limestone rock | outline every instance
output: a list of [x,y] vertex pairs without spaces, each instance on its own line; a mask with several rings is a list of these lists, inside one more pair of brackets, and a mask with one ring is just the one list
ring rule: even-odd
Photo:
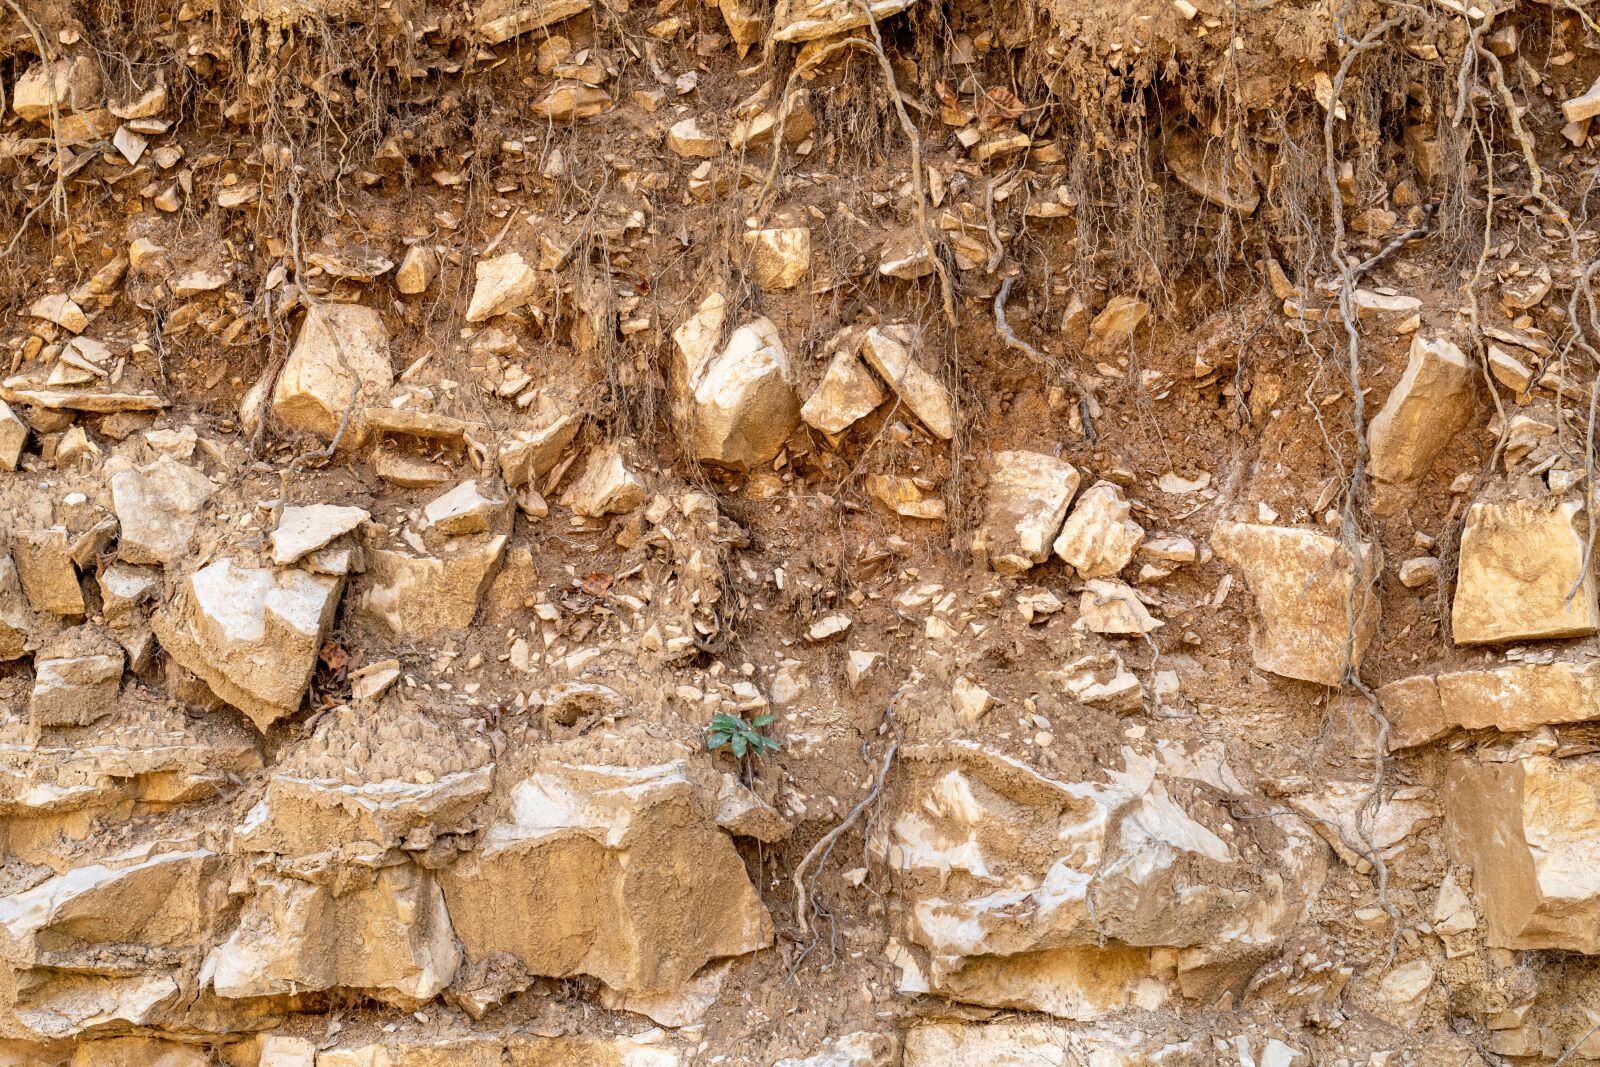
[[810,270],[811,256],[811,230],[806,227],[779,227],[745,232],[743,239],[752,256],[755,277],[758,285],[765,291],[779,291],[792,288],[800,282]]
[[92,110],[103,105],[101,76],[98,65],[91,57],[82,55],[68,59],[64,58],[51,62],[35,62],[18,79],[12,89],[12,108],[21,119],[32,121],[50,121],[53,109],[57,115],[63,116]]
[[590,518],[627,514],[643,504],[648,496],[644,484],[629,466],[619,451],[606,445],[591,451],[578,478],[564,491],[558,503],[569,508],[577,515]]
[[550,26],[588,10],[592,7],[592,0],[540,0],[530,3],[525,0],[489,0],[476,6],[473,17],[473,23],[478,35],[485,44],[498,44],[527,33]]
[[480,260],[475,266],[475,283],[465,320],[470,323],[481,322],[514,310],[526,304],[537,295],[539,288],[539,276],[519,252],[511,251],[489,259]]
[[1127,340],[1147,318],[1150,308],[1145,302],[1126,295],[1118,295],[1111,298],[1090,324],[1090,343],[1102,346]]
[[[1359,568],[1341,541],[1310,530],[1228,522],[1217,524],[1211,541],[1220,558],[1241,571],[1256,603],[1251,622],[1251,657],[1257,667],[1282,676],[1334,687],[1343,683],[1347,667],[1358,669],[1377,628],[1381,608],[1373,585],[1381,560],[1375,547],[1363,543]],[[1355,633],[1348,633],[1352,613]]]
[[772,39],[778,41],[803,42],[844,33],[867,25],[869,21],[878,22],[909,7],[914,0],[877,0],[865,5],[845,0],[780,0],[773,14]]
[[311,1041],[304,1038],[281,1034],[269,1034],[262,1039],[257,1067],[315,1067],[318,1047]]
[[1418,334],[1411,343],[1406,369],[1368,428],[1369,470],[1375,479],[1396,483],[1412,483],[1425,475],[1438,453],[1469,423],[1475,407],[1475,387],[1481,371],[1451,340]]
[[315,304],[306,314],[293,348],[273,389],[271,402],[274,415],[289,428],[332,439],[346,411],[380,405],[394,380],[389,354],[389,335],[379,311],[358,304]]
[[909,324],[874,327],[866,332],[862,342],[861,354],[866,361],[890,386],[900,399],[933,435],[943,440],[951,440],[955,431],[955,416],[952,398],[943,383],[923,366],[915,353],[921,342],[920,330]]
[[12,556],[22,587],[33,610],[37,612],[67,617],[83,616],[86,608],[71,552],[67,531],[62,526],[42,530],[18,531],[12,539]]
[[679,156],[686,159],[709,158],[716,155],[720,149],[720,142],[715,136],[704,132],[695,116],[688,116],[673,125],[666,134],[666,144],[669,149]]
[[679,356],[672,373],[677,405],[688,420],[690,453],[699,461],[738,470],[750,470],[775,458],[798,422],[799,407],[787,352],[773,322],[760,316],[736,328],[723,346],[716,346],[726,315],[726,301],[720,293],[713,292],[673,334]]
[[1141,635],[1150,633],[1164,625],[1162,621],[1152,616],[1133,589],[1122,581],[1090,578],[1080,599],[1079,626],[1092,632],[1110,635]]
[[809,1056],[782,1059],[771,1067],[893,1067],[897,1062],[898,1041],[892,1033],[857,1031],[828,1040],[820,1050]]
[[1069,463],[1050,455],[1026,451],[1003,451],[993,454],[983,522],[978,535],[981,540],[974,551],[986,551],[990,566],[1001,573],[1018,574],[1045,560],[1079,484],[1079,472]]
[[123,648],[103,630],[89,624],[64,631],[43,644],[35,654],[35,678],[29,705],[29,719],[35,726],[50,727],[86,725],[114,711],[124,665]]
[[355,530],[371,518],[371,514],[362,508],[325,504],[304,506],[285,506],[280,513],[278,524],[271,536],[275,564],[282,566],[295,563],[308,554],[323,548],[338,538]]
[[480,534],[498,531],[505,527],[509,518],[510,501],[506,498],[486,495],[477,480],[468,479],[430,502],[423,508],[423,528],[435,530],[446,535]]
[[1391,751],[1424,744],[1457,729],[1495,729],[1505,732],[1529,731],[1545,725],[1587,721],[1600,715],[1600,664],[1561,662],[1512,664],[1488,669],[1456,671],[1398,679],[1377,689],[1380,702],[1393,727],[1388,742]]
[[932,274],[937,269],[928,245],[918,228],[908,226],[895,231],[884,242],[879,252],[879,273],[885,276],[907,280],[915,280]]
[[210,1067],[212,1059],[203,1046],[187,1043],[150,1037],[118,1037],[81,1042],[77,1047],[68,1067]]
[[356,612],[380,624],[396,635],[425,636],[470,627],[484,593],[496,574],[508,538],[504,533],[454,538],[433,555],[419,556],[387,549],[370,550],[356,606]]
[[127,563],[170,565],[187,557],[198,523],[198,514],[214,492],[214,486],[200,471],[164,455],[148,466],[120,470],[112,475],[110,484],[113,505],[120,525],[119,557]]
[[217,994],[231,998],[349,989],[404,1006],[426,1001],[440,993],[454,976],[460,958],[441,891],[432,874],[415,865],[406,863],[377,870],[368,884],[349,887],[337,895],[330,887],[280,875],[262,874],[233,934],[209,956],[206,966]]
[[554,122],[569,122],[593,117],[607,110],[613,102],[611,96],[603,89],[577,81],[561,81],[552,86],[543,97],[529,108],[529,112],[538,119]]
[[619,992],[679,989],[708,960],[747,953],[772,943],[773,926],[729,838],[715,826],[711,800],[692,786],[681,763],[636,769],[548,764],[514,787],[509,816],[491,825],[478,853],[459,860],[444,872],[445,893],[456,929],[469,957],[476,959],[498,951],[513,954],[531,973],[556,977],[590,974]]
[[419,295],[426,292],[432,285],[438,273],[439,261],[437,254],[430,248],[421,244],[416,244],[407,249],[397,269],[395,278],[396,288],[404,295]]
[[[1600,629],[1600,610],[1597,606],[1594,567],[1583,568],[1584,532],[1578,519],[1582,504],[1568,500],[1549,506],[1521,500],[1504,503],[1475,502],[1468,511],[1460,545],[1458,571],[1451,618],[1453,639],[1458,645],[1587,636]],[[1584,578],[1575,596],[1567,599],[1581,572]]]
[[731,774],[724,773],[717,795],[716,821],[718,826],[735,836],[752,838],[771,844],[788,839],[794,827],[769,804],[740,782]]
[[1121,489],[1113,483],[1101,481],[1079,496],[1053,545],[1053,551],[1085,578],[1114,577],[1129,563],[1144,538],[1144,528],[1132,521],[1130,507]]
[[941,497],[932,495],[913,479],[906,477],[873,473],[864,478],[868,493],[899,515],[906,517],[934,521],[943,521],[946,517],[945,501]]
[[33,611],[24,591],[11,555],[0,554],[0,662],[24,657],[30,650],[30,641],[35,625]]
[[27,311],[29,316],[51,322],[73,333],[80,333],[88,326],[88,320],[81,307],[67,294],[56,293],[40,297],[30,304]]
[[1486,942],[1492,947],[1512,949],[1555,949],[1600,955],[1600,858],[1596,854],[1596,841],[1600,839],[1600,810],[1592,800],[1600,791],[1600,760],[1589,758],[1559,760],[1544,756],[1528,756],[1501,763],[1459,761],[1447,774],[1444,793],[1451,856],[1473,867],[1473,893],[1487,924]]
[[[1138,1030],[1076,1027],[1029,1021],[1003,1021],[991,1023],[937,1023],[914,1026],[905,1034],[903,1067],[1084,1067],[1184,1067],[1211,1062],[1209,1046],[1202,1053],[1200,1040],[1163,1043]],[[1247,1062],[1264,1067],[1289,1067],[1276,1064],[1270,1065],[1253,1057]]]
[[152,621],[158,640],[176,662],[205,681],[217,696],[245,713],[263,733],[277,719],[296,712],[312,676],[321,644],[334,613],[342,584],[339,579],[295,569],[281,571],[243,566],[227,556],[192,572],[184,586],[185,596],[156,615]]
[[834,354],[818,386],[800,409],[801,418],[809,425],[825,434],[838,435],[881,405],[885,395],[875,378],[862,364],[854,352],[846,350]]
[[575,412],[560,413],[552,411],[536,418],[531,427],[516,431],[502,444],[499,459],[501,472],[508,486],[514,489],[530,484],[543,477],[553,469],[582,426],[583,417]]
[[25,443],[29,434],[28,427],[11,409],[4,401],[0,399],[0,470],[9,471],[17,470]]

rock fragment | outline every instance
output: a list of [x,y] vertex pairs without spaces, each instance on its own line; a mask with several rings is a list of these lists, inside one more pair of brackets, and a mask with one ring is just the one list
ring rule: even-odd
[[1348,669],[1358,669],[1377,628],[1381,608],[1373,585],[1379,560],[1376,548],[1363,542],[1359,567],[1342,542],[1314,531],[1232,522],[1218,524],[1211,541],[1220,558],[1240,570],[1256,602],[1251,624],[1252,659],[1257,667],[1285,677],[1331,686],[1341,685]]
[[35,679],[29,703],[30,722],[39,727],[84,726],[115,711],[124,663],[123,648],[99,627],[84,625],[67,630],[46,642],[35,654]]
[[1141,635],[1151,633],[1165,624],[1149,612],[1131,587],[1120,581],[1101,579],[1090,579],[1080,599],[1079,626],[1092,632],[1110,635]]
[[[1476,502],[1469,509],[1461,539],[1457,577],[1451,617],[1453,640],[1460,645],[1588,636],[1600,629],[1593,567],[1583,567],[1585,533],[1578,519],[1582,504],[1568,500],[1551,506],[1522,500],[1503,503]],[[1579,591],[1568,599],[1575,584]]]
[[429,289],[437,276],[439,265],[438,255],[430,248],[421,244],[416,244],[408,248],[397,269],[395,278],[396,288],[404,295],[420,295]]
[[271,536],[275,564],[282,566],[293,564],[308,554],[326,546],[336,539],[355,530],[371,518],[371,514],[362,508],[325,504],[287,506],[282,509],[277,526]]
[[36,62],[21,74],[12,88],[12,108],[20,118],[30,121],[50,121],[53,112],[62,116],[91,110],[102,106],[102,81],[98,65],[87,55],[46,62]]
[[742,237],[752,257],[755,277],[758,285],[765,291],[778,291],[794,288],[810,271],[811,257],[811,230],[806,227],[776,227],[747,232]]
[[433,555],[415,555],[383,548],[367,552],[367,567],[356,602],[356,613],[381,624],[395,635],[429,636],[447,630],[460,630],[471,626],[484,593],[498,570],[507,540],[505,533],[453,538]]
[[35,626],[33,611],[24,591],[13,558],[7,554],[0,554],[0,662],[21,658],[28,654],[31,636]]
[[509,515],[510,501],[502,496],[485,495],[477,479],[469,479],[429,502],[423,509],[423,528],[454,536],[458,535],[487,533],[503,529]]
[[71,555],[68,534],[64,527],[54,527],[44,530],[20,531],[13,536],[12,557],[23,588],[34,611],[64,617],[82,616],[86,609],[76,569]]
[[485,44],[499,44],[521,35],[553,25],[592,8],[592,0],[540,0],[530,3],[525,0],[488,0],[476,6],[473,17],[474,26],[479,37]]
[[776,41],[804,42],[845,33],[868,25],[869,21],[878,22],[909,7],[914,0],[874,0],[869,4],[860,4],[845,0],[780,0],[774,11],[772,37]]
[[977,536],[975,551],[986,551],[991,568],[1002,573],[1019,574],[1046,560],[1080,481],[1080,474],[1070,463],[1050,455],[1028,451],[1000,451],[992,455],[990,479],[986,495],[984,519]]
[[11,409],[4,401],[0,399],[0,470],[13,471],[18,469],[23,449],[29,434],[29,428]]
[[714,156],[720,151],[720,141],[713,135],[704,132],[695,116],[689,116],[672,125],[666,136],[666,146],[681,158],[688,159],[709,158]]
[[861,354],[866,361],[888,384],[900,399],[933,435],[943,440],[951,440],[955,431],[954,405],[948,390],[934,375],[925,369],[915,353],[921,342],[921,332],[909,324],[874,327],[866,332],[862,342]]
[[789,837],[794,827],[774,808],[737,780],[735,776],[725,773],[717,795],[716,821],[718,826],[735,836],[753,838],[769,844],[781,842]]
[[1383,710],[1392,725],[1389,741],[1390,751],[1422,745],[1457,729],[1494,729],[1504,732],[1528,731],[1547,725],[1586,721],[1600,716],[1600,665],[1560,662],[1511,664],[1487,669],[1453,671],[1402,678],[1379,687],[1377,693]]
[[724,296],[713,291],[673,334],[678,354],[673,376],[677,405],[688,422],[691,452],[698,461],[737,470],[749,470],[775,458],[799,420],[799,404],[793,389],[793,375],[785,346],[772,321],[760,316],[734,329],[725,345],[717,346],[727,310]]
[[1084,578],[1114,577],[1129,563],[1144,538],[1144,528],[1131,520],[1131,508],[1119,486],[1102,480],[1079,496],[1052,547],[1055,554],[1071,566]]
[[168,565],[182,560],[189,552],[198,524],[199,513],[214,492],[214,486],[200,471],[164,455],[145,467],[123,469],[112,474],[110,486],[113,504],[121,529],[118,551],[120,558],[128,563]]
[[1370,474],[1378,480],[1394,483],[1412,483],[1426,474],[1437,454],[1469,423],[1475,407],[1475,385],[1480,371],[1451,340],[1419,334],[1411,342],[1407,368],[1370,424],[1368,433]]
[[580,475],[562,494],[559,503],[582,517],[595,518],[628,513],[643,504],[648,494],[644,484],[615,447],[605,446],[590,451]]
[[332,439],[347,413],[381,403],[394,381],[389,356],[389,334],[378,311],[355,304],[316,304],[306,314],[293,349],[273,388],[271,402],[275,416],[292,429]]
[[539,276],[519,252],[513,251],[488,259],[479,260],[475,267],[475,285],[465,318],[468,323],[480,322],[516,310],[535,298],[539,290]]
[[877,381],[852,351],[844,350],[834,354],[818,386],[800,409],[801,418],[809,425],[825,434],[838,435],[881,405],[885,395]]

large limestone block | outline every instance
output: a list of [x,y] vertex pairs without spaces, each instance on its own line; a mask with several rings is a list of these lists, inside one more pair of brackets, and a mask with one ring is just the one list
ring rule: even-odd
[[10,555],[0,554],[0,662],[20,658],[28,654],[30,641],[36,622],[33,611],[24,591],[15,565]]
[[1054,553],[1075,569],[1080,577],[1088,579],[1114,577],[1128,564],[1144,538],[1144,528],[1131,519],[1131,508],[1121,489],[1113,483],[1101,481],[1095,484],[1078,498],[1053,545]]
[[1480,371],[1451,340],[1418,334],[1411,343],[1407,367],[1368,429],[1369,471],[1375,479],[1393,483],[1414,482],[1426,474],[1437,454],[1469,423],[1475,407],[1475,387]]
[[1469,509],[1460,544],[1458,571],[1452,610],[1452,636],[1457,645],[1588,636],[1600,629],[1600,610],[1596,603],[1594,567],[1583,568],[1584,531],[1577,520],[1583,505],[1573,500],[1550,506],[1519,500],[1505,503],[1476,503]]
[[974,549],[987,551],[990,566],[1003,573],[1018,574],[1045,560],[1079,484],[1080,474],[1072,464],[1051,455],[1027,451],[1003,451],[993,454],[984,521],[979,532],[980,544]]
[[778,41],[804,42],[845,33],[884,19],[909,7],[913,0],[874,0],[870,5],[852,0],[780,0],[774,12],[772,38]]
[[12,539],[12,557],[24,591],[31,606],[37,612],[61,616],[82,616],[86,609],[74,562],[71,555],[67,530],[62,526],[42,530],[17,532]]
[[861,356],[889,385],[904,404],[933,435],[943,440],[951,440],[955,431],[955,408],[950,392],[940,380],[924,367],[917,354],[922,342],[921,332],[911,323],[873,327],[863,336]]
[[1449,844],[1453,857],[1472,866],[1474,895],[1487,924],[1486,942],[1493,947],[1512,949],[1556,949],[1600,955],[1600,804],[1600,760],[1592,758],[1560,760],[1543,756],[1529,756],[1503,763],[1460,762],[1446,777],[1445,798]]
[[279,376],[272,393],[272,409],[277,418],[292,429],[332,439],[346,411],[381,404],[394,380],[389,354],[389,335],[379,311],[359,305],[323,303],[313,306],[306,314],[294,347]]
[[470,958],[479,959],[496,952],[511,953],[533,974],[557,977],[591,974],[619,992],[676,991],[709,960],[751,952],[772,942],[773,925],[728,836],[715,825],[715,800],[691,783],[681,762],[645,768],[549,765],[515,786],[509,815],[491,826],[478,853],[455,862],[443,876],[454,925]]
[[[937,1023],[914,1026],[905,1033],[903,1067],[1156,1067],[1194,1067],[1213,1062],[1209,1038],[1165,1043],[1133,1028],[1082,1028],[1030,1021],[1004,1021],[992,1023]],[[1267,1067],[1282,1066],[1251,1058]]]
[[113,506],[120,524],[119,557],[127,563],[168,565],[187,558],[197,527],[199,513],[214,492],[214,487],[202,472],[163,454],[155,462],[140,468],[126,468],[112,474],[110,482]]
[[1477,730],[1490,728],[1505,732],[1527,731],[1545,725],[1586,721],[1600,717],[1600,663],[1551,662],[1511,664],[1501,667],[1408,677],[1384,685],[1376,691],[1391,728],[1388,748],[1392,751],[1424,744],[1457,729]]
[[420,556],[384,549],[367,552],[366,569],[356,602],[357,613],[386,627],[392,634],[421,638],[446,630],[463,630],[471,625],[483,596],[497,573],[508,537],[501,533],[452,538],[436,555]]
[[737,327],[719,348],[717,344],[727,309],[721,293],[712,293],[674,334],[680,357],[673,376],[679,407],[688,419],[690,451],[698,461],[745,471],[774,459],[799,421],[799,403],[793,388],[793,376],[788,354],[774,322],[759,316]]
[[333,888],[275,874],[262,874],[233,934],[209,956],[206,966],[219,996],[237,998],[337,989],[357,990],[401,1006],[430,1000],[453,979],[460,957],[442,894],[431,872],[406,862],[376,871],[369,884]]
[[216,695],[246,714],[263,732],[275,721],[297,711],[313,673],[321,643],[334,614],[342,584],[340,579],[295,569],[281,571],[241,566],[231,558],[222,558],[192,573],[185,585],[185,596],[152,617],[152,624],[163,647],[181,666],[203,679]]
[[1381,610],[1374,584],[1380,553],[1370,544],[1362,543],[1358,567],[1342,541],[1310,530],[1228,522],[1217,525],[1211,541],[1220,558],[1239,569],[1255,601],[1251,626],[1252,660],[1257,667],[1285,677],[1336,687],[1343,682],[1347,669],[1358,669],[1377,628]]

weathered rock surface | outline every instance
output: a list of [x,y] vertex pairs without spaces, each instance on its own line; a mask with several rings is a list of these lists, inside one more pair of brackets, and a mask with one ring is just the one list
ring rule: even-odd
[[539,289],[538,275],[519,252],[512,251],[489,259],[479,261],[475,268],[475,283],[471,299],[465,318],[468,323],[481,322],[517,309],[535,297]]
[[1453,639],[1458,645],[1586,636],[1600,630],[1600,607],[1597,602],[1594,569],[1583,564],[1585,532],[1579,521],[1582,505],[1574,501],[1561,501],[1552,506],[1521,500],[1504,503],[1476,502],[1469,508],[1461,540],[1451,622]]
[[1129,563],[1144,537],[1144,528],[1132,521],[1130,507],[1121,489],[1112,483],[1099,481],[1079,496],[1052,547],[1055,554],[1071,566],[1084,578],[1114,577]]
[[809,425],[826,434],[839,435],[881,405],[885,395],[877,381],[851,350],[835,352],[816,389],[800,409],[801,418]]
[[1341,685],[1348,669],[1358,669],[1376,631],[1381,606],[1373,586],[1378,565],[1373,547],[1363,543],[1358,567],[1343,542],[1314,531],[1239,523],[1219,523],[1211,542],[1221,559],[1240,569],[1256,605],[1251,625],[1251,655],[1256,666],[1280,675],[1328,686]]
[[282,509],[277,526],[271,536],[274,563],[283,566],[295,563],[310,553],[323,548],[336,539],[355,530],[371,518],[370,513],[361,508],[326,504],[288,506]]
[[533,974],[564,977],[588,973],[620,992],[677,989],[708,960],[751,952],[772,942],[772,924],[728,838],[716,827],[712,800],[699,794],[678,764],[637,769],[551,765],[532,774],[513,789],[510,811],[488,828],[481,851],[456,862],[443,874],[452,920],[470,959],[507,951]]
[[94,626],[84,625],[65,631],[42,644],[35,654],[35,677],[29,703],[30,720],[37,726],[83,726],[114,711],[124,665],[123,649],[108,633]]
[[441,631],[463,629],[471,625],[484,594],[498,570],[508,538],[505,533],[453,538],[432,556],[379,548],[367,553],[367,568],[357,592],[355,610],[395,634],[431,635]]
[[1406,369],[1368,428],[1369,470],[1377,480],[1399,483],[1411,483],[1426,474],[1436,456],[1470,421],[1475,407],[1475,386],[1481,374],[1478,368],[1451,340],[1418,334],[1411,343]]
[[294,346],[273,388],[271,403],[274,415],[290,428],[329,439],[335,435],[347,412],[381,404],[394,379],[389,357],[389,334],[378,311],[355,304],[319,304],[307,311]]
[[586,459],[581,474],[560,497],[560,503],[580,516],[595,518],[628,513],[644,503],[648,490],[617,449],[603,446],[592,451]]
[[1046,559],[1080,481],[1078,470],[1067,462],[1046,454],[1023,451],[1004,451],[993,454],[983,523],[979,530],[977,550],[986,552],[991,567],[1000,572],[1014,574],[1023,572]]
[[1600,666],[1586,663],[1556,662],[1515,664],[1490,669],[1456,671],[1402,678],[1378,688],[1379,699],[1392,727],[1388,748],[1398,750],[1424,744],[1457,729],[1494,729],[1506,732],[1528,731],[1546,725],[1586,721],[1600,716]]
[[41,613],[67,617],[82,616],[86,610],[76,568],[70,552],[67,531],[60,526],[44,530],[18,531],[12,538],[11,553],[22,587],[33,610]]
[[119,557],[128,563],[169,565],[181,561],[189,552],[199,521],[198,516],[216,489],[201,472],[164,454],[147,466],[120,470],[111,475],[110,484],[113,506],[120,524]]
[[690,423],[689,446],[696,460],[746,471],[774,459],[799,420],[799,403],[793,388],[793,375],[787,352],[775,324],[761,316],[736,327],[723,345],[717,346],[727,313],[724,296],[714,292],[703,301],[693,316],[673,333],[679,358],[674,370],[678,402]]
[[1542,756],[1528,756],[1501,763],[1460,760],[1449,770],[1444,791],[1451,854],[1473,867],[1473,894],[1487,924],[1486,938],[1490,946],[1515,949],[1557,949],[1590,954],[1600,954],[1600,813],[1592,799],[1600,792],[1600,760],[1558,760]]
[[28,654],[30,638],[35,626],[34,614],[24,592],[15,564],[9,555],[0,554],[0,661],[16,659]]
[[310,681],[322,640],[336,608],[342,583],[339,579],[295,569],[281,571],[243,566],[226,557],[197,570],[186,581],[183,596],[152,617],[156,635],[169,654],[186,669],[202,678],[217,696],[242,711],[263,731],[278,719],[296,712]]
[[862,341],[861,354],[868,364],[879,374],[916,418],[937,438],[948,441],[955,435],[955,417],[953,400],[944,384],[924,367],[918,351],[922,344],[921,332],[909,324],[873,327],[867,331]]
[[0,399],[0,470],[15,471],[18,467],[23,449],[29,435],[28,427],[11,409],[4,401]]

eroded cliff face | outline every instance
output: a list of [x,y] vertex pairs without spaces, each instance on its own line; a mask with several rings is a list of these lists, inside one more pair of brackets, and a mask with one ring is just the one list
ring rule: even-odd
[[1600,1061],[1600,678],[1592,484],[1598,351],[1590,123],[1600,109],[1600,30],[1581,7],[1139,1],[1113,6],[910,0],[418,2],[6,0],[0,12],[0,217],[0,1065],[135,1067],[957,1067],[1434,1067]]

